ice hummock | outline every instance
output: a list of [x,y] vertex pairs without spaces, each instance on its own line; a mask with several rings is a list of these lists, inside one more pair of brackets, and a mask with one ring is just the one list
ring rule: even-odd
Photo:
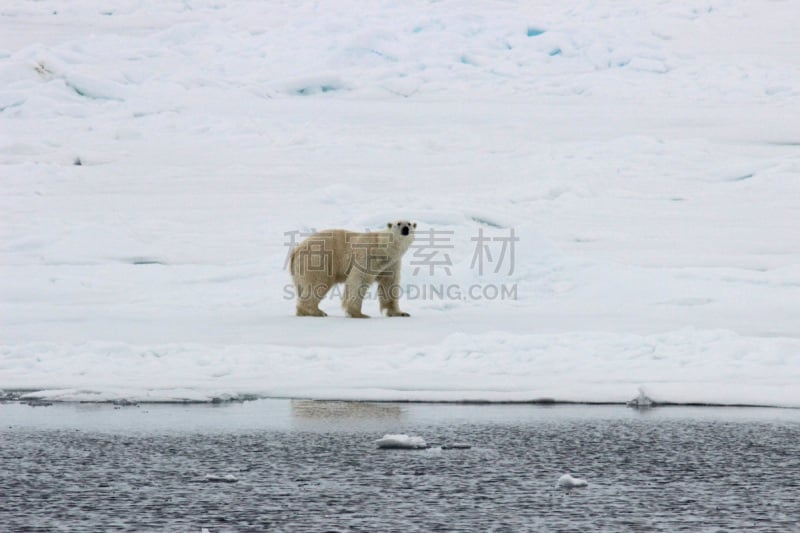
[[649,408],[654,406],[655,402],[651,398],[647,396],[643,388],[640,386],[638,396],[632,400],[628,401],[627,404],[629,407],[638,408]]

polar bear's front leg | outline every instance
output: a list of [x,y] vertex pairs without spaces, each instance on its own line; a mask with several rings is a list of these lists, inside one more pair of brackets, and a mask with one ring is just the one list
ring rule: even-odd
[[407,317],[411,315],[400,310],[398,300],[401,290],[399,283],[399,273],[393,269],[380,274],[377,279],[379,285],[378,289],[381,313],[386,316],[391,317]]
[[370,282],[365,273],[361,272],[357,269],[353,269],[346,280],[342,305],[347,315],[353,318],[369,318],[369,316],[362,313],[361,309],[364,297],[368,289]]

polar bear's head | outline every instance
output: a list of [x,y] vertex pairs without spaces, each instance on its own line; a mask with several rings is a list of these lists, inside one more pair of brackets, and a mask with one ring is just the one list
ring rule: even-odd
[[391,222],[387,223],[387,229],[402,238],[408,238],[413,239],[415,229],[418,224],[408,221],[399,221],[395,222]]

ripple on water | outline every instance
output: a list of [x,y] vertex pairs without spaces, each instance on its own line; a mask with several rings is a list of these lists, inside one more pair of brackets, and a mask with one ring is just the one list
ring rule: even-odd
[[[386,423],[361,423],[352,428],[278,429],[215,432],[121,432],[29,427],[4,429],[0,457],[0,486],[5,487],[0,519],[7,530],[101,530],[214,531],[291,530],[420,531],[485,530],[516,531],[549,529],[670,531],[712,529],[797,530],[800,513],[800,424],[790,421],[774,422],[614,417],[593,418],[589,408],[587,416],[494,422],[487,417],[427,420],[397,417],[397,430],[437,443],[462,442],[473,445],[469,449],[381,450],[374,441],[385,433]],[[589,488],[564,491],[554,485],[564,472],[589,480]],[[236,483],[208,483],[207,475],[236,477]]]

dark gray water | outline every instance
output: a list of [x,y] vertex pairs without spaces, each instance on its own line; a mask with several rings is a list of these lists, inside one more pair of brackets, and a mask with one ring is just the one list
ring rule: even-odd
[[[270,400],[219,406],[164,406],[56,405],[38,408],[14,403],[0,404],[0,531],[239,531],[796,531],[800,531],[800,411],[772,409],[660,408],[642,412],[623,407],[348,404]],[[373,441],[389,432],[423,436],[431,444],[471,443],[471,449],[378,450]],[[558,477],[565,473],[588,479],[589,487],[565,491],[554,488]],[[235,476],[235,483],[209,483],[206,475]]]

